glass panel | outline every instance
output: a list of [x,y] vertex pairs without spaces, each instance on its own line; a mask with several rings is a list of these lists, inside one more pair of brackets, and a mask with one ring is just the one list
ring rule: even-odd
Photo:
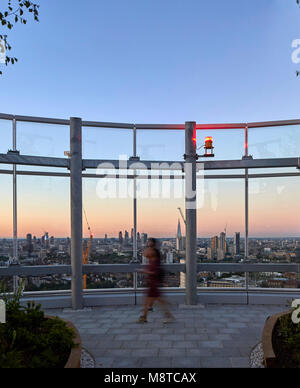
[[205,260],[212,261],[228,261],[226,262],[239,261],[243,256],[243,240],[245,227],[244,224],[245,205],[244,192],[244,180],[226,179],[224,180],[198,180],[197,196],[198,202],[197,220],[198,240],[198,263]]
[[42,291],[65,290],[71,290],[71,275],[63,274],[54,274],[56,275],[39,276],[41,277],[31,276],[26,278],[25,287],[25,291]]
[[[264,246],[261,248],[270,248],[273,253],[279,252],[279,248],[271,242],[275,238],[279,238],[284,239],[288,237],[299,236],[300,226],[300,204],[298,198],[298,194],[300,191],[300,182],[299,178],[287,177],[289,178],[269,178],[251,179],[249,182],[249,236],[261,238],[270,238],[269,247]],[[253,259],[257,256],[259,248],[259,243],[255,244],[252,250]]]
[[100,274],[93,274],[87,275],[87,289],[95,289],[116,288],[133,288],[133,278],[132,273],[102,273]]
[[[184,273],[178,273],[166,272],[164,276],[164,279],[162,284],[161,287],[165,288],[180,287],[185,288],[185,284],[183,283],[182,276],[186,276],[185,275]],[[137,279],[138,288],[147,288],[147,275],[143,274],[138,274],[138,281]]]
[[70,264],[70,203],[69,184],[68,179],[63,178],[45,177],[34,177],[20,176],[18,179],[18,235],[20,239],[19,244],[19,257],[22,265],[47,265]]
[[[83,206],[85,214],[83,220],[83,233],[85,238],[88,238],[90,234],[88,228],[89,224],[94,237],[90,259],[94,262],[102,263],[128,263],[132,257],[132,247],[131,230],[133,226],[133,215],[132,204],[133,200],[129,197],[124,195],[124,196],[118,194],[122,189],[122,184],[126,184],[122,180],[110,179],[89,179],[87,178],[83,180]],[[85,219],[86,214],[87,220]]]
[[198,273],[197,286],[201,288],[245,288],[245,275],[243,272],[239,273],[234,273],[212,272],[203,271]]
[[[9,151],[7,150],[12,150],[12,121],[6,120],[0,120],[0,134],[1,138],[0,147],[0,152],[5,154]],[[0,166],[0,168],[4,168],[1,165]]]
[[204,148],[198,148],[204,145],[206,136],[212,136],[214,149],[213,151],[215,156],[212,158],[208,158],[205,160],[241,160],[245,153],[245,136],[244,129],[226,129],[222,130],[201,130],[197,131],[197,143],[198,149],[197,153],[202,156],[205,152]]
[[300,125],[290,125],[292,126],[259,128],[249,128],[248,135],[248,139],[249,155],[251,155],[255,158],[272,158],[295,157],[299,157],[300,139]]
[[12,252],[12,243],[11,239],[13,234],[13,180],[11,175],[0,175],[0,184],[1,188],[0,193],[0,211],[1,215],[0,230],[0,238],[6,240],[1,240],[0,250],[4,256],[8,257]]
[[263,272],[259,273],[255,272],[256,273],[249,273],[249,287],[252,288],[291,288],[295,289],[300,288],[300,275],[296,273],[287,272],[283,273],[273,272]]
[[19,150],[21,154],[26,155],[56,157],[64,158],[64,151],[69,151],[70,147],[70,130],[68,126],[48,124],[42,124],[22,122],[17,122],[17,150]]
[[129,159],[133,154],[133,130],[121,129],[83,127],[83,159],[110,160],[119,160],[120,155],[126,155]]
[[185,132],[182,130],[137,130],[137,154],[141,160],[152,160],[179,161],[183,161],[183,156],[185,152]]
[[182,180],[155,180],[149,181],[140,179],[138,191],[140,195],[138,198],[138,231],[152,237],[172,239],[176,238],[176,235],[178,227],[178,222],[180,220],[182,236],[184,232],[184,223],[178,210],[180,207],[184,213],[183,184]]

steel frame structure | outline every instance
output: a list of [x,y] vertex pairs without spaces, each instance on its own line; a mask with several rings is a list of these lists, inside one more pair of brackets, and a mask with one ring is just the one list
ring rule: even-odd
[[[136,179],[186,179],[185,168],[187,162],[194,163],[195,168],[193,176],[187,184],[195,187],[197,178],[196,171],[203,169],[208,171],[212,170],[241,169],[245,170],[245,174],[211,175],[204,175],[203,179],[245,179],[245,259],[248,259],[248,179],[256,178],[298,176],[299,172],[277,173],[249,174],[249,169],[270,168],[284,168],[289,167],[300,168],[300,158],[253,159],[248,152],[248,128],[258,128],[300,125],[300,120],[292,120],[246,123],[218,124],[197,124],[193,122],[186,122],[185,125],[177,124],[137,124],[83,121],[79,118],[60,119],[0,114],[0,120],[8,120],[12,122],[12,150],[5,154],[0,154],[0,164],[10,164],[14,167],[12,171],[0,170],[0,174],[13,174],[13,261],[18,263],[17,206],[17,175],[28,175],[70,177],[71,197],[71,243],[72,305],[74,309],[81,309],[83,305],[82,274],[87,272],[89,268],[96,272],[101,271],[101,266],[82,266],[82,178],[126,178],[134,180],[134,191],[136,195]],[[191,130],[208,130],[231,129],[244,130],[245,142],[244,154],[241,160],[220,160],[216,161],[208,160],[197,162],[195,153],[188,161],[144,161],[137,158],[136,135],[138,130],[185,130],[186,136],[186,154],[190,154],[192,142]],[[17,122],[25,122],[54,125],[70,126],[70,158],[43,157],[20,154],[17,148]],[[133,131],[133,157],[128,160],[125,166],[116,160],[100,160],[82,159],[82,130],[85,127],[129,129]],[[186,210],[188,247],[185,270],[187,277],[186,304],[197,304],[196,277],[197,273],[196,256],[196,213]],[[23,171],[16,168],[19,165],[63,168],[71,171],[66,173],[52,172]],[[117,170],[117,174],[102,175],[83,173],[84,169],[95,169],[104,164],[108,164]],[[137,244],[136,240],[137,222],[137,201],[135,194],[133,206],[134,245],[133,260],[137,261]],[[137,174],[137,170],[181,171],[182,175],[165,175],[161,174],[156,176]],[[27,272],[27,268],[18,266],[6,269],[0,267],[0,276],[10,273],[16,276]],[[133,170],[132,175],[122,175],[122,170]],[[44,270],[52,272],[57,271],[58,267]],[[127,266],[126,272],[131,272],[132,268]],[[37,273],[42,273],[44,269],[37,269]],[[218,272],[222,265],[217,263]],[[137,286],[135,277],[134,284],[134,290]],[[245,266],[243,271],[248,274]],[[206,265],[202,264],[202,271]],[[252,272],[255,267],[250,267]],[[297,272],[300,266],[296,266]]]

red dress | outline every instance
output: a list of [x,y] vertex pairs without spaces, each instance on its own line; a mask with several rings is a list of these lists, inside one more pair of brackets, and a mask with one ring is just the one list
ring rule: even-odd
[[153,259],[148,265],[148,271],[153,272],[150,274],[148,274],[148,283],[147,296],[150,297],[155,298],[160,296],[160,292],[159,288],[160,284],[159,276],[160,270],[160,260],[158,256],[157,258]]

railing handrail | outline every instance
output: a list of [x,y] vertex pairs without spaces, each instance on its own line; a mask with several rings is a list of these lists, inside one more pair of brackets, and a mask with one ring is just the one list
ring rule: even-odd
[[[197,263],[197,272],[221,272],[225,273],[230,272],[287,272],[300,273],[300,264],[296,263],[267,263],[255,263],[251,264],[245,263]],[[9,267],[1,266],[0,269],[0,277],[9,276],[39,276],[59,274],[71,275],[71,265],[24,266],[20,265],[7,266]],[[145,267],[145,265],[136,263],[130,264],[87,264],[83,265],[83,274],[96,273],[132,273],[141,268]],[[164,264],[163,268],[167,271],[175,273],[180,272],[185,272],[185,264],[174,263],[176,264]]]
[[[228,123],[206,124],[196,124],[196,130],[207,130],[230,129],[260,128],[269,127],[275,127],[293,125],[300,125],[300,119],[293,119],[291,120],[284,120],[260,122],[238,123]],[[185,130],[185,124],[146,124],[124,123],[89,121],[82,121],[82,126],[85,127],[113,128],[122,129],[151,130]],[[0,113],[0,120],[15,120],[18,122],[27,122],[44,124],[63,125],[70,126],[70,119],[64,119],[40,117],[21,115],[16,115]]]

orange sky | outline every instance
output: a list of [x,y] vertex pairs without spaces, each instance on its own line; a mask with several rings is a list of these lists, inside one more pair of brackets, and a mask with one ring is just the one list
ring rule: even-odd
[[[39,237],[47,231],[50,236],[63,237],[70,235],[70,209],[68,180],[64,178],[34,177],[18,177],[18,236],[23,239],[28,232]],[[276,180],[272,179],[257,179],[250,182],[249,209],[249,236],[300,236],[300,203],[298,199],[300,190],[300,182],[295,178],[281,178]],[[240,180],[206,180],[204,198],[198,192],[198,199],[201,206],[197,212],[198,237],[210,237],[220,233],[227,226],[227,237],[238,231],[244,234],[244,182]],[[126,230],[130,231],[133,225],[133,210],[132,199],[99,199],[96,194],[96,187],[97,183],[95,179],[85,180],[83,185],[84,205],[88,219],[95,237],[104,237],[105,232],[110,236],[117,236],[120,230]],[[175,237],[179,215],[177,207],[184,209],[184,202],[183,198],[175,199],[138,199],[138,232],[158,237]],[[11,176],[0,176],[1,188],[0,200],[1,212],[0,237],[12,237],[12,181]],[[87,229],[85,219],[83,218],[84,233],[87,237]],[[184,225],[181,220],[182,231],[184,234]]]

